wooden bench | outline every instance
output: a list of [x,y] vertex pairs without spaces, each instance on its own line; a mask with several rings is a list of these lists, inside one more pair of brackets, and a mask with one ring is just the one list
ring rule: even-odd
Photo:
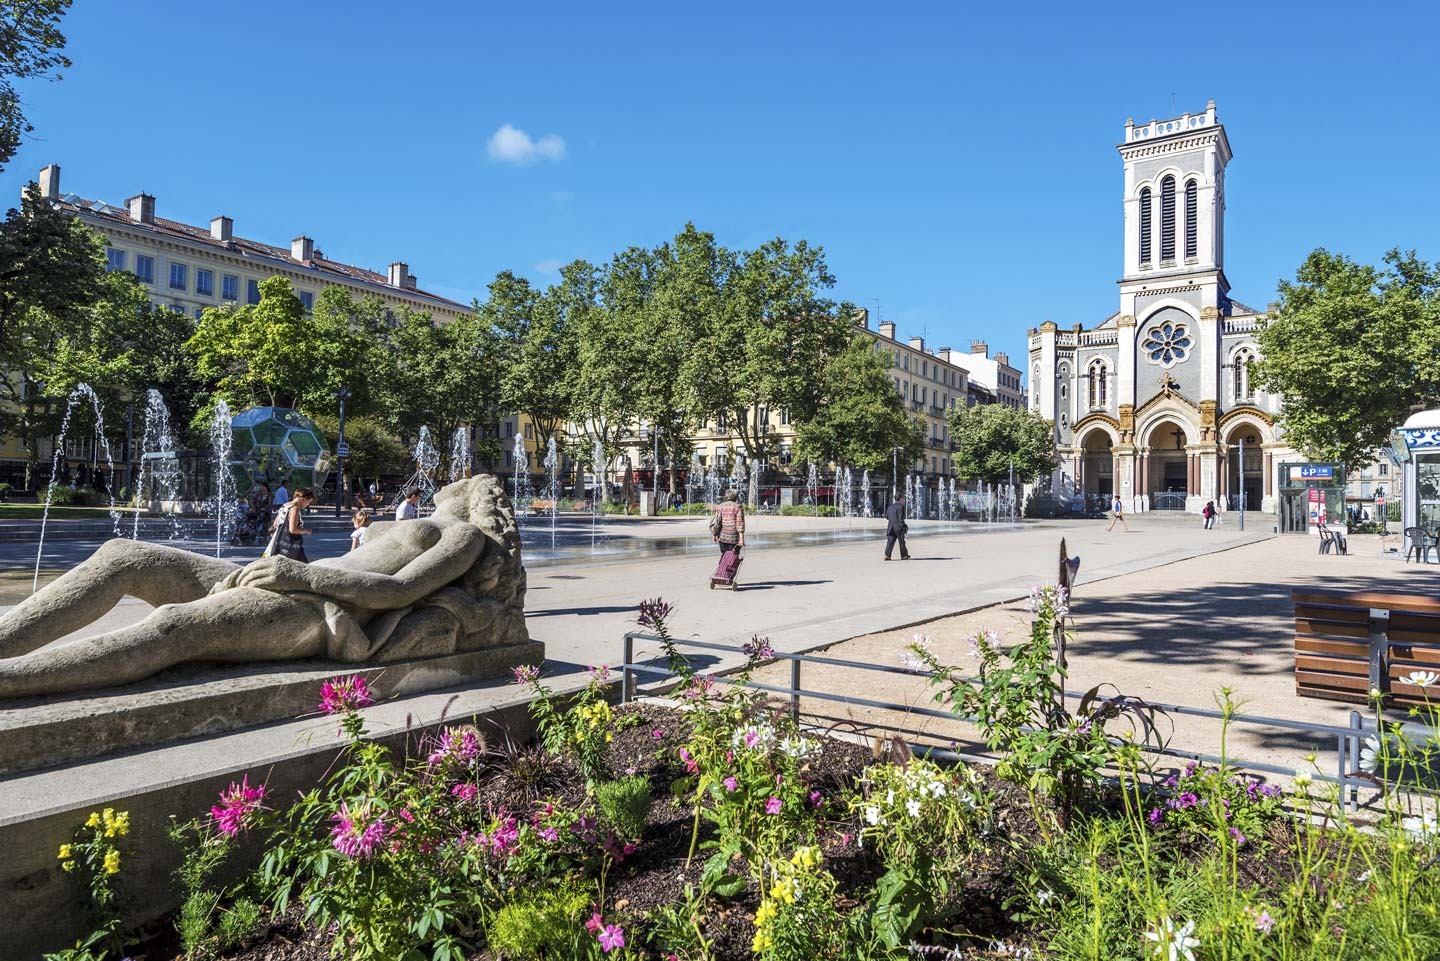
[[1440,707],[1440,685],[1426,689],[1405,680],[1414,672],[1440,673],[1440,601],[1428,596],[1362,592],[1332,593],[1296,588],[1292,592],[1295,615],[1295,675],[1297,695],[1355,702],[1367,702],[1371,689],[1383,692],[1387,705],[1406,706],[1425,704],[1427,698]]

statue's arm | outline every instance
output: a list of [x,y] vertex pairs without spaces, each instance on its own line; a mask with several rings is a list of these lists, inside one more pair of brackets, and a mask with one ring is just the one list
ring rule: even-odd
[[399,609],[413,604],[450,583],[470,569],[481,558],[486,538],[481,532],[467,525],[458,525],[446,530],[439,540],[394,574],[358,571],[318,564],[308,565],[282,557],[268,558],[250,565],[239,574],[234,586],[250,586],[279,592],[302,591],[315,594],[348,606],[373,610]]

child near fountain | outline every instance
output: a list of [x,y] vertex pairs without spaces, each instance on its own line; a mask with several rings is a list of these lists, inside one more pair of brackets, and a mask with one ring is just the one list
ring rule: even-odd
[[353,520],[354,528],[350,538],[351,542],[350,549],[352,551],[363,545],[366,539],[371,521],[371,513],[367,510],[359,510],[354,513]]

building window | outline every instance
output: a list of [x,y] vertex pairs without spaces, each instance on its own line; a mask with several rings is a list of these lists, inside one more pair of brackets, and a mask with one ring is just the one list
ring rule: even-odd
[[1175,222],[1176,184],[1173,176],[1166,176],[1161,182],[1161,228],[1160,259],[1162,263],[1173,262],[1175,258]]
[[169,309],[173,312],[179,315],[185,315],[187,312],[185,305],[179,303],[175,303],[170,305]]
[[222,299],[234,301],[238,300],[239,280],[238,276],[226,274],[222,276]]
[[1196,258],[1198,254],[1198,227],[1197,223],[1198,209],[1198,186],[1195,180],[1191,180],[1186,183],[1185,198],[1185,254],[1186,258]]
[[903,369],[909,371],[909,358],[908,354],[904,356],[903,363]]
[[183,290],[187,290],[187,266],[179,263],[171,263],[169,285],[170,289]]
[[140,281],[150,284],[154,284],[154,258],[150,256],[142,255],[137,254],[135,258],[135,274]]
[[258,282],[252,278],[247,281],[247,303],[252,305],[259,304],[261,299]]
[[198,321],[203,318],[204,308],[196,307],[194,310],[194,318]]
[[1144,188],[1140,194],[1140,233],[1139,244],[1141,264],[1150,264],[1152,260],[1152,212],[1152,194],[1150,188]]
[[1237,402],[1252,400],[1254,395],[1251,379],[1251,368],[1254,358],[1253,353],[1247,349],[1242,349],[1236,353],[1233,363],[1232,378],[1233,382],[1234,398]]
[[1150,361],[1167,369],[1186,359],[1192,344],[1186,325],[1182,323],[1166,322],[1150,330],[1143,341],[1142,346]]
[[107,246],[106,250],[107,270],[112,271],[125,270],[126,256],[125,251]]
[[1108,393],[1107,365],[1101,361],[1097,361],[1088,368],[1088,396],[1090,409],[1103,409],[1107,407]]
[[303,309],[308,313],[313,311],[314,299],[314,293],[307,291],[301,291],[299,294],[299,299],[302,304]]
[[505,438],[510,439],[514,437],[514,423],[508,420],[505,424]]
[[197,269],[195,291],[197,295],[206,296],[213,296],[214,290],[214,275],[213,271],[204,269]]
[[1380,463],[1378,466],[1378,474],[1383,477],[1388,475],[1388,464]]
[[534,435],[534,425],[530,423],[526,423],[524,430],[524,437],[527,441],[533,439]]

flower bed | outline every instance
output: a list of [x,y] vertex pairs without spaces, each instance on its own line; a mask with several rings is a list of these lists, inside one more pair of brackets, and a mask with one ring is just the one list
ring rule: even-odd
[[[869,745],[800,729],[745,689],[696,676],[668,640],[669,607],[657,601],[641,606],[640,623],[661,636],[681,684],[675,707],[646,702],[612,708],[603,667],[579,697],[562,706],[532,667],[517,670],[517,682],[531,688],[539,742],[517,744],[498,734],[456,724],[401,758],[367,740],[360,710],[371,697],[362,678],[336,678],[322,692],[322,708],[336,717],[349,745],[327,779],[297,799],[272,797],[263,785],[243,778],[220,795],[207,816],[176,824],[171,836],[188,854],[176,881],[184,900],[172,930],[139,944],[122,922],[128,820],[123,812],[97,811],[58,854],[97,917],[96,935],[63,958],[424,959],[663,959],[677,961],[945,958],[1181,959],[1426,959],[1440,954],[1440,827],[1431,813],[1392,806],[1369,833],[1338,819],[1336,804],[1278,788],[1224,767],[1151,773],[1127,731],[1148,732],[1156,719],[1141,701],[1097,694],[1071,715],[1052,696],[1064,678],[1048,655],[1052,625],[1065,614],[1063,593],[1038,590],[1031,641],[1004,652],[977,638],[983,679],[969,684],[917,642],[906,657],[934,672],[937,698],[974,717],[1004,761],[994,767],[934,764],[897,741]],[[1383,769],[1406,749],[1377,740],[1373,767]],[[234,882],[231,867],[248,855],[259,866]],[[746,671],[772,652],[756,638]]]

